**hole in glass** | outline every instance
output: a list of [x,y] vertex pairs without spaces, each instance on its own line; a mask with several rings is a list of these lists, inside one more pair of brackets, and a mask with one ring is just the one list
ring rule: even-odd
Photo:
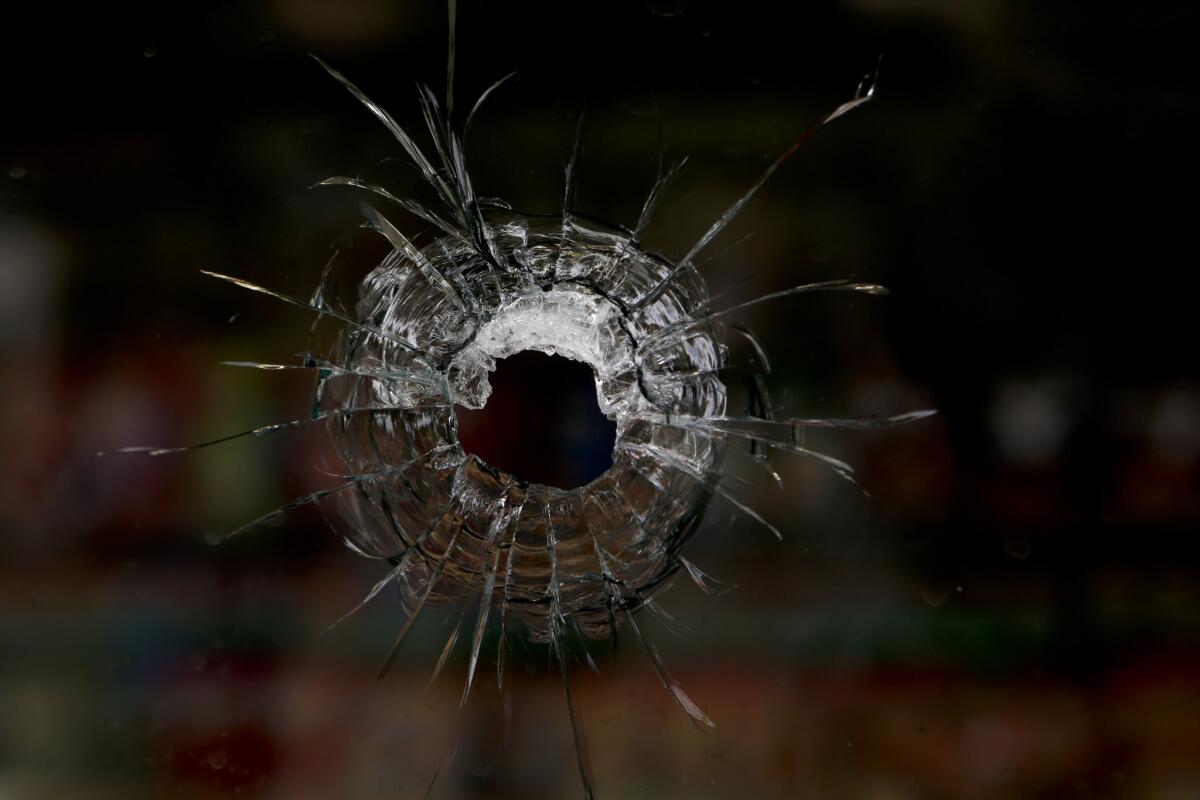
[[496,369],[488,377],[493,390],[481,411],[455,406],[459,439],[465,451],[521,480],[569,490],[588,484],[611,467],[617,425],[602,414],[597,403],[595,378],[592,369],[583,363],[534,351],[524,351],[498,361]]

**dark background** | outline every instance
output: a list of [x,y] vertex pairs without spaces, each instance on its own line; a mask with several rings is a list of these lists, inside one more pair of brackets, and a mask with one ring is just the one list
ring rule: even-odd
[[[939,408],[937,418],[882,434],[839,434],[821,444],[857,466],[870,499],[813,465],[779,457],[788,489],[757,481],[751,501],[787,533],[784,542],[719,504],[687,553],[737,591],[712,598],[681,582],[661,597],[675,623],[646,622],[677,677],[718,726],[707,736],[692,732],[631,641],[595,650],[600,676],[579,669],[576,686],[602,797],[1177,798],[1200,796],[1200,498],[1200,390],[1194,346],[1195,17],[1184,5],[856,0],[789,10],[772,3],[486,3],[461,1],[456,91],[462,106],[508,70],[522,70],[482,111],[469,142],[476,189],[532,211],[556,211],[576,114],[588,109],[578,208],[629,225],[654,177],[661,123],[667,158],[692,157],[652,228],[649,245],[678,257],[806,126],[845,99],[883,53],[877,99],[822,131],[773,180],[713,247],[703,272],[732,301],[807,280],[855,278],[889,285],[889,299],[813,295],[762,307],[748,318],[769,345],[782,411],[805,416]],[[492,689],[490,644],[472,703],[456,723],[464,655],[425,689],[447,628],[438,612],[422,620],[389,679],[373,678],[402,613],[388,594],[322,639],[314,635],[364,595],[381,571],[343,548],[318,514],[296,513],[280,526],[215,548],[212,536],[328,481],[314,466],[325,449],[319,430],[246,441],[172,458],[97,457],[95,451],[130,444],[184,444],[308,413],[307,377],[221,368],[225,359],[288,360],[306,345],[309,320],[300,312],[200,276],[211,268],[307,297],[335,242],[364,266],[381,251],[356,231],[359,198],[345,190],[304,188],[331,174],[363,174],[408,194],[418,183],[385,130],[307,57],[319,53],[415,130],[420,122],[413,81],[444,87],[446,21],[441,3],[280,1],[224,8],[198,3],[84,12],[54,6],[5,14],[0,141],[0,359],[0,796],[13,797],[419,797],[460,727],[463,742],[439,789],[448,797],[567,797],[580,794],[561,695],[543,648],[519,650],[505,699]],[[504,435],[549,381],[508,381]],[[577,430],[542,442],[552,472]]]

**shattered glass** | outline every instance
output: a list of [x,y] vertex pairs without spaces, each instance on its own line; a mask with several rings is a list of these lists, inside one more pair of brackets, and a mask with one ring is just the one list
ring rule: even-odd
[[[873,83],[867,78],[854,97],[802,134],[678,261],[646,250],[640,241],[677,167],[661,171],[631,229],[594,220],[574,209],[573,188],[580,133],[567,166],[561,215],[531,216],[475,195],[462,143],[480,105],[504,80],[485,91],[458,133],[427,87],[420,98],[437,159],[432,161],[391,116],[339,73],[324,67],[389,129],[440,201],[438,209],[355,178],[331,177],[321,185],[349,187],[402,210],[429,226],[433,238],[419,247],[379,210],[365,205],[366,226],[387,240],[391,251],[361,282],[353,309],[341,308],[327,288],[333,261],[310,300],[292,298],[235,277],[210,275],[304,308],[341,327],[335,345],[294,365],[229,362],[257,369],[308,369],[317,375],[312,416],[236,435],[265,435],[315,422],[323,423],[346,470],[338,484],[294,500],[229,533],[233,535],[277,519],[302,504],[328,506],[346,543],[356,554],[385,563],[387,572],[351,614],[390,585],[398,585],[406,613],[383,667],[384,672],[424,608],[461,600],[463,608],[434,670],[439,673],[465,630],[470,647],[462,703],[473,686],[489,621],[498,620],[497,682],[503,684],[507,631],[518,620],[533,641],[548,643],[561,671],[586,792],[592,785],[570,691],[567,649],[573,636],[601,639],[628,625],[664,686],[695,726],[714,724],[673,679],[636,618],[680,571],[706,592],[720,586],[683,555],[688,541],[704,522],[710,502],[723,501],[782,537],[776,525],[742,499],[744,487],[724,467],[734,451],[779,482],[770,457],[781,453],[816,460],[852,482],[852,466],[805,446],[807,427],[870,429],[921,418],[927,410],[886,418],[822,419],[776,418],[762,376],[771,373],[767,354],[737,314],[750,306],[801,293],[831,291],[884,294],[880,285],[832,281],[791,287],[731,306],[716,307],[694,262],[772,174],[820,127],[870,99]],[[617,425],[611,469],[584,486],[565,490],[530,482],[489,465],[459,445],[454,407],[483,409],[491,391],[489,376],[499,360],[526,350],[561,356],[591,367],[599,409]],[[756,357],[752,399],[746,415],[729,415],[726,384],[731,338],[749,342]],[[127,448],[161,454],[177,449]]]

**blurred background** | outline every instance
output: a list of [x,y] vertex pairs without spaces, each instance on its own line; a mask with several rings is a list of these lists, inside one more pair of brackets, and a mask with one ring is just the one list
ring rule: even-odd
[[[643,617],[672,671],[718,726],[706,736],[692,731],[630,638],[592,648],[600,673],[574,673],[600,796],[642,798],[1200,798],[1200,385],[1194,347],[1194,13],[1183,2],[1094,5],[938,0],[846,0],[789,10],[767,2],[460,3],[456,89],[463,106],[509,70],[522,71],[486,104],[473,129],[469,155],[477,190],[530,211],[556,212],[576,115],[588,110],[577,207],[629,225],[654,179],[660,126],[667,159],[691,158],[658,214],[647,245],[678,257],[804,128],[841,102],[884,54],[876,101],[824,129],[770,182],[714,246],[701,269],[730,302],[812,279],[851,278],[889,285],[888,299],[814,295],[761,307],[747,317],[773,356],[777,410],[796,415],[891,413],[936,406],[938,417],[886,433],[824,436],[819,444],[857,466],[868,496],[809,463],[778,457],[787,490],[757,480],[749,500],[787,534],[784,541],[718,503],[687,555],[736,590],[715,598],[680,580],[660,597],[674,622]],[[6,11],[0,154],[0,706],[0,798],[420,797],[456,736],[462,739],[438,797],[580,797],[561,690],[543,647],[519,647],[498,697],[489,638],[474,696],[459,716],[464,653],[426,687],[449,628],[443,609],[422,618],[388,679],[374,677],[402,616],[389,592],[323,638],[316,635],[367,592],[382,570],[345,549],[318,514],[296,511],[282,525],[215,547],[214,536],[321,485],[322,432],[300,431],[167,458],[96,456],[122,445],[190,443],[309,413],[309,377],[219,367],[220,360],[289,361],[307,345],[309,320],[302,312],[200,276],[204,267],[307,297],[334,245],[365,266],[381,251],[357,230],[359,198],[345,190],[305,188],[328,175],[363,175],[406,195],[419,183],[385,130],[305,55],[319,53],[414,131],[420,123],[414,80],[444,87],[446,14],[440,2],[278,0],[225,7],[197,4]],[[498,391],[495,413],[555,426],[523,455],[569,484],[604,459],[603,425],[582,430],[543,394],[556,377],[527,364]],[[508,427],[463,420],[477,448],[512,452]]]

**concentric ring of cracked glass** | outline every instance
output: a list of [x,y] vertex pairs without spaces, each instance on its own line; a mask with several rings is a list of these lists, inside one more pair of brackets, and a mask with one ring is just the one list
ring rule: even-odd
[[[353,325],[330,360],[340,368],[319,384],[320,408],[356,408],[363,413],[329,417],[333,439],[352,475],[381,475],[338,497],[348,542],[362,554],[392,561],[409,611],[425,603],[486,592],[493,604],[524,619],[534,639],[547,640],[550,609],[555,605],[589,637],[607,634],[616,612],[639,604],[679,566],[674,556],[699,523],[720,470],[725,444],[707,430],[670,424],[669,415],[698,418],[724,414],[726,390],[717,376],[723,353],[709,324],[638,347],[708,302],[703,280],[690,268],[638,315],[627,312],[671,271],[671,265],[641,251],[626,235],[574,220],[533,220],[506,211],[489,229],[499,269],[462,242],[442,237],[419,251],[397,248],[362,284],[357,318],[386,337]],[[599,407],[618,424],[612,468],[587,485],[570,491],[527,483],[464,452],[458,443],[452,404],[481,409],[490,393],[488,374],[498,360],[528,349],[582,361],[594,370]]]

